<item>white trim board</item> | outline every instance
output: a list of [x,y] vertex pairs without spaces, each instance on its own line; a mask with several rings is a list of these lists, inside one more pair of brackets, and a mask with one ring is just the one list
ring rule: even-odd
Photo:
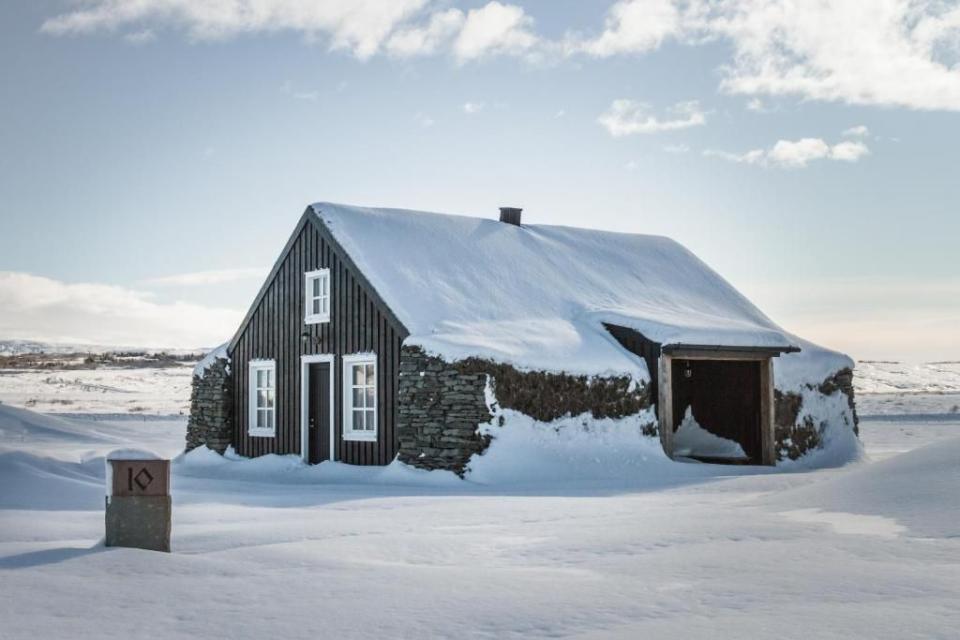
[[[341,436],[345,441],[368,442],[378,442],[379,436],[379,420],[381,408],[379,406],[379,361],[376,353],[371,351],[344,355],[341,358],[342,403],[341,420]],[[350,368],[356,364],[372,364],[374,368],[375,391],[374,420],[375,427],[372,432],[356,431],[352,429],[352,417],[353,403],[351,395],[352,389]],[[347,429],[348,419],[351,429]]]
[[309,405],[309,365],[315,363],[328,363],[330,368],[329,411],[329,439],[330,461],[336,461],[334,409],[335,393],[335,354],[318,354],[314,355],[301,355],[301,391],[300,424],[301,458],[305,463],[309,463],[308,421]]

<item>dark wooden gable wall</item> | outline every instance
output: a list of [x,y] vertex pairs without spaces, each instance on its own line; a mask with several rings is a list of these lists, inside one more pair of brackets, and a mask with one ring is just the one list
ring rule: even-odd
[[[234,388],[234,447],[243,456],[301,453],[301,354],[334,354],[334,424],[336,459],[347,463],[365,465],[385,465],[395,457],[398,448],[396,399],[401,343],[407,332],[329,233],[308,209],[231,345]],[[342,436],[342,402],[343,394],[342,355],[367,352],[377,353],[378,419],[378,442],[343,441]],[[251,437],[248,433],[248,365],[254,359],[276,360],[276,437]],[[305,287],[304,273],[322,268],[330,268],[331,314],[329,323],[304,324]],[[300,338],[304,332],[310,335],[308,341]]]

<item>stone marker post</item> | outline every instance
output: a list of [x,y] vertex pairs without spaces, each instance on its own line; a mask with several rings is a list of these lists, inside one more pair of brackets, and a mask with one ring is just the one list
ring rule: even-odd
[[172,504],[170,493],[170,461],[159,459],[134,459],[112,458],[107,461],[111,472],[107,489],[105,524],[106,530],[105,545],[170,552],[170,545]]

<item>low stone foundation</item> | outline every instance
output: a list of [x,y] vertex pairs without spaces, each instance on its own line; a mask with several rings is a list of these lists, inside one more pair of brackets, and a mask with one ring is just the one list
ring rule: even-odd
[[204,445],[222,454],[232,442],[232,412],[230,364],[228,359],[218,358],[205,369],[203,376],[194,374],[192,382],[190,418],[187,425],[186,446],[187,451]]
[[404,346],[401,351],[398,403],[399,421],[399,458],[402,462],[425,469],[447,469],[462,475],[471,456],[485,451],[491,438],[478,434],[478,427],[493,417],[484,395],[488,379],[498,404],[503,408],[516,410],[540,421],[548,422],[567,415],[578,415],[589,412],[596,418],[620,418],[635,414],[651,406],[647,385],[637,385],[627,376],[607,378],[538,372],[522,372],[507,364],[473,358],[451,363],[427,354],[420,347]]
[[[824,422],[817,424],[810,415],[804,416],[803,420],[799,421],[802,404],[802,396],[794,392],[783,392],[775,390],[775,434],[777,455],[779,460],[787,459],[796,460],[811,450],[821,446]],[[808,386],[827,397],[839,391],[845,395],[853,417],[853,432],[859,435],[859,420],[856,410],[853,383],[853,373],[851,369],[845,368],[825,380],[818,387]]]

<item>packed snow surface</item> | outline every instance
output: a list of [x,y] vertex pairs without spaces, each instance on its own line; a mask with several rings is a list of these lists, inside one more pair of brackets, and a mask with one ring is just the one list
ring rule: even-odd
[[[442,214],[319,203],[312,209],[411,333],[407,341],[452,360],[470,356],[489,357],[524,368],[592,374],[628,373],[644,380],[648,375],[643,361],[622,349],[602,326],[604,322],[630,327],[663,344],[783,347],[799,345],[799,341],[781,329],[723,279],[684,247],[664,237],[544,225],[515,226],[492,220]],[[804,364],[828,375],[849,361],[827,350],[814,349],[791,360],[790,381],[806,380]]]
[[140,637],[211,638],[317,637],[356,638],[719,638],[951,638],[960,624],[960,493],[956,492],[960,422],[863,422],[861,427],[869,458],[858,464],[796,473],[779,469],[674,463],[636,437],[639,424],[613,421],[569,432],[537,433],[548,455],[531,460],[528,429],[500,438],[501,453],[521,448],[514,461],[496,468],[497,442],[492,443],[482,482],[404,467],[368,468],[326,463],[309,468],[294,457],[267,456],[252,460],[197,450],[173,462],[173,554],[102,547],[104,456],[117,447],[147,448],[169,458],[183,446],[184,420],[95,421],[55,418],[0,405],[0,637],[11,640],[70,637],[78,640]]

